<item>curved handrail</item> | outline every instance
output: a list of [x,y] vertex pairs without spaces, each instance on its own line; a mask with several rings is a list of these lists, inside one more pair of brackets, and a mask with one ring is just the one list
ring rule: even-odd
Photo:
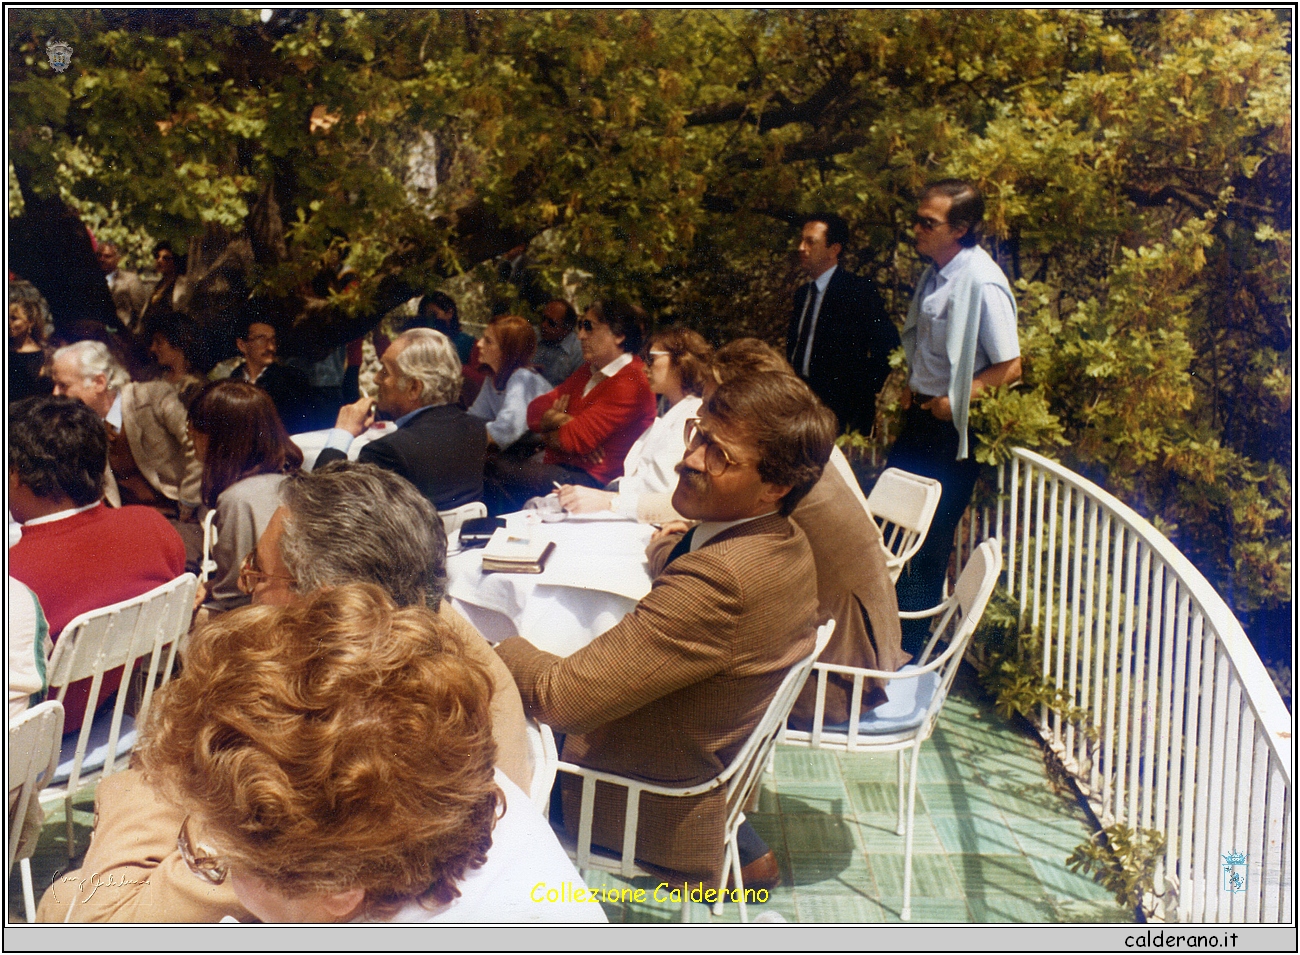
[[1167,840],[1155,870],[1153,913],[1182,921],[1289,922],[1294,862],[1290,808],[1293,751],[1290,714],[1238,621],[1201,572],[1141,515],[1096,484],[1036,452],[1018,448],[1000,472],[997,506],[972,509],[957,543],[973,548],[978,539],[995,536],[1006,542],[1005,583],[1041,639],[1042,657],[1034,666],[1047,688],[1059,694],[1060,705],[1042,705],[1035,724],[1104,824],[1162,831]]
[[1271,747],[1285,771],[1287,785],[1292,781],[1293,742],[1291,736],[1291,717],[1257,653],[1231,609],[1200,571],[1165,537],[1148,521],[1130,507],[1094,483],[1054,461],[1027,449],[1015,448],[1012,453],[1088,495],[1110,510],[1141,538],[1175,573],[1216,633],[1241,677],[1249,705],[1265,731]]

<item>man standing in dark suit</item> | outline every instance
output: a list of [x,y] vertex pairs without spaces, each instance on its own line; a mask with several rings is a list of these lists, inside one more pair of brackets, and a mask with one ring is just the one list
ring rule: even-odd
[[407,478],[440,512],[482,499],[486,433],[482,422],[455,406],[462,384],[461,363],[454,347],[445,335],[431,329],[415,328],[398,335],[384,352],[376,379],[377,398],[365,397],[340,409],[336,424],[317,459],[316,467],[346,458],[352,441],[373,423],[376,409],[394,420],[399,430],[364,446],[357,460],[375,464]]
[[787,338],[787,356],[798,374],[837,416],[841,427],[870,433],[874,422],[876,397],[889,374],[889,354],[900,344],[898,332],[887,316],[882,299],[871,280],[840,269],[838,260],[849,239],[847,224],[838,214],[818,213],[805,218],[799,250],[801,269],[811,280],[797,291]]

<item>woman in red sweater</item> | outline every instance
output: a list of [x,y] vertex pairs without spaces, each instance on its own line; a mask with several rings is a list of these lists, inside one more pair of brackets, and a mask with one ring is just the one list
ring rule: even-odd
[[559,386],[529,403],[528,426],[539,435],[546,449],[543,461],[492,462],[485,477],[489,508],[496,514],[519,508],[529,497],[551,493],[556,483],[602,487],[622,473],[623,462],[630,447],[655,419],[655,404],[642,363],[636,355],[643,341],[645,312],[635,306],[616,301],[594,303],[577,324],[577,335],[583,350],[584,363]]

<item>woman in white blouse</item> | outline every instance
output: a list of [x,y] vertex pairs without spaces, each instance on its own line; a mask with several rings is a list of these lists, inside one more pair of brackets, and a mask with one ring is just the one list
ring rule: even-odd
[[661,397],[662,413],[630,449],[625,460],[623,476],[603,490],[571,485],[563,486],[559,492],[560,503],[571,513],[588,513],[607,509],[642,522],[659,522],[676,518],[669,499],[678,479],[674,467],[683,458],[685,422],[699,413],[704,375],[709,365],[711,348],[699,333],[674,325],[650,337],[644,361],[651,390]]
[[498,316],[488,325],[478,343],[481,364],[491,368],[491,373],[467,413],[486,422],[489,446],[503,451],[512,447],[528,432],[527,407],[533,399],[551,390],[551,385],[540,374],[528,367],[536,348],[536,333],[528,320],[516,315]]

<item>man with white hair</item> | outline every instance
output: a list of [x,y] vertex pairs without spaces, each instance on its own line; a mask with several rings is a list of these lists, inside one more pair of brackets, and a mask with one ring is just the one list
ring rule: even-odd
[[440,512],[482,499],[486,435],[481,423],[456,406],[462,383],[461,363],[453,345],[442,332],[416,327],[397,336],[381,356],[381,368],[376,377],[377,397],[363,396],[360,400],[342,407],[327,442],[317,459],[317,467],[346,457],[352,441],[374,422],[376,410],[394,420],[399,430],[364,446],[358,460],[372,463],[406,477]]
[[187,414],[173,385],[164,381],[134,382],[103,343],[85,339],[55,351],[51,367],[54,393],[78,399],[105,421],[109,444],[109,477],[105,489],[105,499],[114,506],[139,505],[156,509],[174,525],[186,543],[187,560],[197,567],[202,535],[197,523],[202,467],[188,435]]

